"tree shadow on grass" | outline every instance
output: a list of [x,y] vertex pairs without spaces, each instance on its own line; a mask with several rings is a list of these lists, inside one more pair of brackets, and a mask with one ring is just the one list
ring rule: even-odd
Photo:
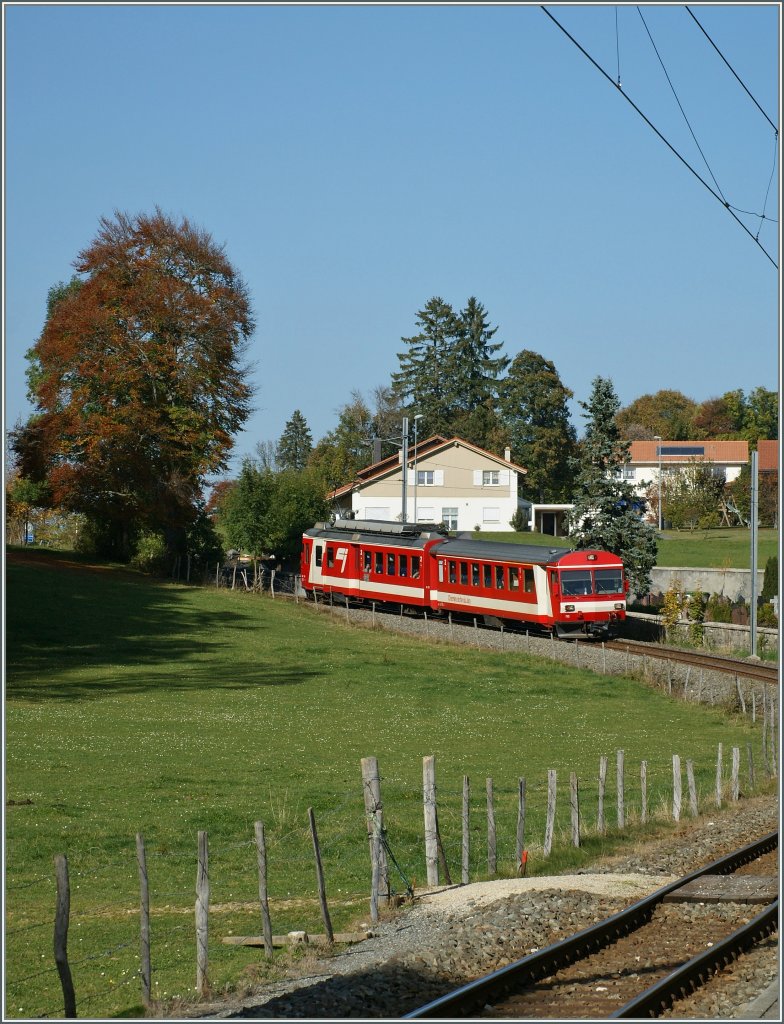
[[[250,689],[261,686],[295,685],[319,673],[276,663],[264,655],[266,626],[258,602],[231,609],[210,607],[206,592],[194,595],[188,590],[107,574],[89,574],[77,571],[48,571],[11,564],[7,566],[6,698],[33,701],[52,699],[72,700],[159,690],[182,692],[203,689]],[[248,635],[251,631],[259,641],[249,651]]]

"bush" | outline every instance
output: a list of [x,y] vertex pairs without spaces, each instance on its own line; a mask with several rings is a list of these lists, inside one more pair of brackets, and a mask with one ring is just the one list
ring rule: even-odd
[[145,573],[166,574],[168,567],[167,546],[164,536],[158,533],[146,532],[141,534],[130,563],[135,568]]
[[704,625],[708,594],[698,591],[689,595],[686,608],[690,624],[689,627],[689,637],[691,642],[696,646],[702,646],[704,638]]
[[759,626],[770,628],[778,628],[778,618],[775,613],[772,604],[768,603],[762,603],[758,610],[757,622]]
[[706,609],[706,620],[719,623],[731,623],[732,619],[732,605],[729,599],[723,596],[712,594],[708,601]]
[[773,556],[767,559],[765,567],[763,586],[760,596],[762,600],[768,601],[773,597],[778,595],[778,560],[777,556]]

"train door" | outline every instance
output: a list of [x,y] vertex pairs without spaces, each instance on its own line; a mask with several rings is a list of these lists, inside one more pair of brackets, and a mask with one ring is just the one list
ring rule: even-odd
[[314,538],[312,544],[312,549],[309,562],[309,581],[312,586],[321,589],[323,586],[323,574],[322,569],[324,562],[324,554],[325,542],[319,538]]

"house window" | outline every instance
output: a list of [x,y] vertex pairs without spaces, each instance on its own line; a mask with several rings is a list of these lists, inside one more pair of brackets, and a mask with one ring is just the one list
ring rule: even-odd
[[417,522],[434,522],[434,507],[429,507],[419,506],[417,512]]
[[428,486],[433,486],[435,483],[435,473],[431,470],[417,470],[417,477],[416,481],[417,485]]
[[458,526],[458,508],[442,508],[442,521],[448,530],[457,530]]
[[634,467],[629,466],[625,466],[623,470],[623,475],[624,479],[629,480],[634,480],[636,476],[636,471]]
[[500,523],[500,508],[496,507],[485,507],[483,510],[483,523]]
[[498,486],[500,481],[500,475],[498,470],[482,470],[482,486]]

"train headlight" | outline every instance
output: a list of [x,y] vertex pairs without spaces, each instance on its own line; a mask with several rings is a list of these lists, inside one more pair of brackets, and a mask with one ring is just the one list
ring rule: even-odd
[[566,612],[571,612],[575,611],[575,605],[573,604],[565,604],[564,608]]
[[623,610],[624,608],[624,603],[622,602],[616,602],[613,607],[617,610]]

